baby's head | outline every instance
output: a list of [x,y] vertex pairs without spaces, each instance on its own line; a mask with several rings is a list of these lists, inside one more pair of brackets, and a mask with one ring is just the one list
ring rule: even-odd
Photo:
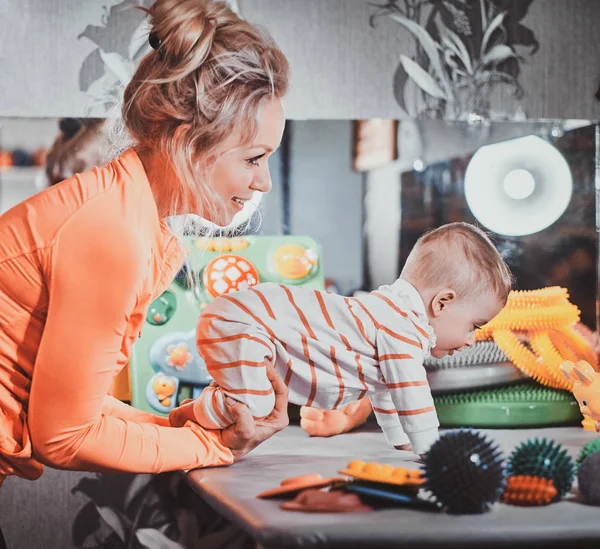
[[437,338],[437,345],[431,352],[432,356],[439,358],[473,344],[475,330],[495,317],[505,305],[512,285],[512,276],[508,267],[490,240],[482,230],[470,224],[460,222],[444,225],[421,236],[410,254],[400,276],[416,288],[424,301],[429,319]]

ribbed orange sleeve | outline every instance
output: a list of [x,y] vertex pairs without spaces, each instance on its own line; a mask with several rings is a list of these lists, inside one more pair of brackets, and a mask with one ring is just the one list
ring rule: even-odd
[[183,428],[171,428],[146,415],[106,400],[115,372],[130,313],[134,309],[140,284],[148,267],[139,251],[140,246],[118,212],[111,216],[111,208],[98,196],[97,206],[87,205],[74,213],[61,229],[54,242],[45,267],[50,298],[45,327],[36,360],[30,396],[28,420],[35,458],[54,467],[92,471],[157,472],[229,464],[233,461],[231,453],[221,442],[220,433],[202,430],[199,426],[189,423]]

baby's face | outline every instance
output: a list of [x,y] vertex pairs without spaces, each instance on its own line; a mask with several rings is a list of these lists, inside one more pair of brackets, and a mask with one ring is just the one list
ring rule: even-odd
[[440,358],[455,351],[459,351],[466,347],[474,344],[474,331],[493,319],[503,307],[503,302],[492,292],[488,292],[474,297],[457,298],[443,308],[439,316],[429,319],[435,332],[437,342],[435,347],[431,351],[431,355],[436,358]]

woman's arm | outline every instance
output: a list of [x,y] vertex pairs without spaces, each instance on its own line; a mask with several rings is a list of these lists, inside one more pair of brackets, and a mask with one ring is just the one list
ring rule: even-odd
[[156,415],[140,410],[128,405],[109,395],[104,397],[103,410],[103,414],[114,416],[127,420],[142,423],[147,423],[165,426],[169,426],[170,424],[168,418]]
[[139,252],[140,244],[115,209],[116,201],[107,199],[108,192],[91,200],[98,201],[93,207],[83,206],[62,228],[50,255],[51,265],[45,265],[49,297],[47,318],[34,369],[28,414],[28,422],[36,459],[58,468],[100,471],[156,472],[228,464],[233,460],[231,452],[222,444],[220,432],[205,432],[198,426],[190,423],[179,429],[107,415],[103,406],[112,382],[130,313],[135,307],[137,293],[147,268],[147,262]]

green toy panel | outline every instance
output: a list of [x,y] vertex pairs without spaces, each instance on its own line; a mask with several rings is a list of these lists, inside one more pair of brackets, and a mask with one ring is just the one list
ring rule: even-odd
[[526,382],[495,389],[463,392],[447,394],[433,397],[441,427],[518,428],[578,423],[582,419],[577,402],[569,392],[551,389],[540,385],[535,382]]
[[225,293],[257,283],[268,282],[297,285],[324,290],[324,280],[319,247],[312,238],[305,236],[245,236],[231,239],[224,238],[212,239],[188,239],[190,250],[189,265],[197,284],[191,285],[187,276],[177,277],[167,290],[150,304],[142,334],[133,347],[130,363],[130,375],[133,407],[160,415],[168,415],[169,411],[185,398],[196,396],[211,380],[197,351],[195,343],[195,329],[203,308],[226,287]]

